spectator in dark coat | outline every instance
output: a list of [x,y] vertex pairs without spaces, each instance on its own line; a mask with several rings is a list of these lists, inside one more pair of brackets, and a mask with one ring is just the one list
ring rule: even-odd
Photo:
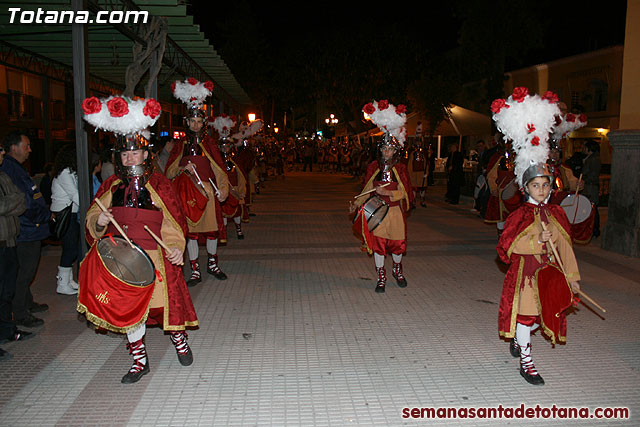
[[446,164],[446,169],[448,181],[447,182],[447,192],[444,199],[449,203],[454,204],[459,204],[460,190],[464,183],[464,170],[463,172],[464,158],[462,153],[458,151],[457,143],[448,145],[449,155]]
[[27,159],[31,151],[29,137],[23,132],[15,131],[8,134],[3,141],[3,146],[6,152],[5,157],[0,169],[10,177],[14,185],[23,193],[26,203],[26,211],[19,217],[20,231],[17,241],[18,268],[15,294],[12,301],[12,309],[16,325],[28,327],[33,327],[43,325],[44,321],[32,315],[32,312],[44,311],[49,307],[45,304],[39,304],[34,301],[30,288],[31,283],[35,277],[40,258],[41,242],[49,236],[50,232],[48,223],[51,218],[51,213],[41,193],[28,173],[22,165]]
[[[19,232],[19,216],[25,211],[26,203],[24,196],[14,184],[8,175],[0,170],[0,342],[23,340],[32,334],[18,330],[12,318],[12,301],[15,290],[18,260],[16,245]],[[12,356],[0,347],[0,360],[8,359]],[[4,148],[0,145],[0,165],[2,165],[5,153]]]

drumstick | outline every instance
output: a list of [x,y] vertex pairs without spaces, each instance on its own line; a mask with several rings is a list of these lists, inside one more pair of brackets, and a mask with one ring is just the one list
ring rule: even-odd
[[[166,245],[162,239],[153,232],[151,231],[147,225],[144,225],[144,229],[151,234],[151,235],[157,242],[161,246],[169,253],[171,252],[171,249]],[[183,262],[182,262],[178,265],[182,265],[185,263]]]
[[576,196],[574,200],[574,205],[577,202],[574,213],[573,219],[571,223],[574,224],[575,224],[575,222],[577,215],[579,203],[577,195]]
[[[114,226],[121,234],[124,239],[129,243],[132,248],[134,247],[133,244],[126,234],[117,222],[114,217],[109,217],[110,222],[114,225]],[[96,204],[100,207],[103,212],[108,213],[109,213],[106,207],[102,204],[98,198],[93,199],[95,200]]]
[[[581,173],[578,180],[576,188],[576,193],[575,191],[574,199],[572,205],[572,207],[575,203],[577,199],[578,191],[579,193],[579,188],[583,174]],[[576,211],[577,213],[577,208]]]
[[387,182],[387,183],[380,186],[367,191],[359,194],[360,195],[354,196],[354,199],[370,193],[376,191],[377,188],[381,188],[386,186],[390,184],[391,184],[391,182]]
[[214,182],[213,182],[211,178],[209,178],[209,180],[215,191],[216,195],[216,196],[220,196],[220,193]]
[[605,312],[607,311],[594,301],[594,300],[581,290],[579,290],[578,293],[603,312]]
[[[558,263],[565,277],[567,276],[557,251],[554,243],[550,239],[548,242],[550,245]],[[603,308],[581,290],[577,292],[582,295],[586,299],[602,311],[605,312],[607,311]],[[548,231],[545,223],[541,222],[544,231]]]
[[[204,191],[204,183],[203,185],[201,178],[200,180],[200,175],[198,175],[198,171],[196,169],[196,165],[193,165],[193,173],[198,181],[198,184],[200,184],[200,188],[201,186]],[[205,190],[205,195],[207,194]],[[191,162],[188,163],[191,164]],[[209,197],[208,195],[207,198]]]

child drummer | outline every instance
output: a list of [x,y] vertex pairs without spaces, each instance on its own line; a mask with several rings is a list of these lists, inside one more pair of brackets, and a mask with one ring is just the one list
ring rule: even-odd
[[385,100],[366,104],[363,110],[384,133],[380,145],[381,157],[368,165],[364,180],[366,184],[362,192],[368,194],[358,197],[354,202],[350,202],[350,213],[356,212],[372,195],[381,198],[389,207],[387,214],[372,232],[369,232],[362,208],[353,227],[357,234],[362,236],[367,251],[373,254],[378,278],[375,292],[380,293],[385,292],[386,281],[385,258],[387,254],[392,254],[393,266],[392,274],[399,287],[407,287],[407,282],[403,274],[402,258],[406,250],[406,215],[413,201],[410,178],[405,164],[399,161],[399,154],[403,147],[406,136],[404,125],[406,121],[405,106],[400,104],[397,108]]
[[[572,247],[569,222],[564,211],[559,205],[548,205],[553,183],[553,174],[546,162],[549,150],[548,135],[554,121],[554,115],[559,113],[556,95],[548,91],[541,97],[537,95],[530,96],[525,88],[517,88],[507,100],[497,99],[492,106],[496,123],[505,136],[513,140],[516,153],[515,173],[524,196],[524,203],[507,217],[504,230],[498,242],[497,251],[502,261],[510,265],[504,281],[499,310],[499,334],[511,340],[510,349],[512,356],[520,358],[520,374],[530,384],[541,385],[545,382],[534,366],[531,351],[531,333],[540,327],[553,343],[566,341],[566,310],[573,302],[573,293],[580,291],[578,266]],[[554,247],[560,259],[553,254]]]

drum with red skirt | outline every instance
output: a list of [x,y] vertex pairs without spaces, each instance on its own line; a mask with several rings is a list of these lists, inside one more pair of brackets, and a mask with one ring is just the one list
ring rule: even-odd
[[565,196],[559,204],[564,210],[571,225],[572,240],[577,243],[587,243],[591,240],[595,218],[595,207],[588,198],[580,194],[571,193]]
[[97,326],[116,332],[125,332],[145,321],[148,314],[148,306],[152,296],[156,277],[154,265],[148,254],[140,247],[134,243],[130,245],[123,237],[107,235],[96,241],[87,254],[80,267],[79,278],[78,311],[85,314],[88,320]]

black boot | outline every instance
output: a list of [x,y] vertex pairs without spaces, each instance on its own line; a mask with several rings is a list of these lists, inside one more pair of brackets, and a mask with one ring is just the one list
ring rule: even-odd
[[149,372],[149,363],[147,357],[145,345],[142,338],[134,343],[127,343],[127,348],[132,356],[133,354],[134,361],[128,373],[121,378],[121,383],[126,384],[131,384],[138,381]]
[[241,224],[235,224],[236,229],[237,239],[240,240],[244,239],[244,236],[242,231]]
[[190,260],[192,272],[190,277],[186,282],[188,287],[192,287],[196,285],[201,282],[201,275],[198,260],[192,260],[191,262]]
[[187,342],[188,334],[184,331],[177,331],[175,332],[171,332],[170,338],[176,349],[178,359],[182,366],[190,366],[193,362],[193,354]]
[[510,354],[514,357],[520,357],[520,349],[515,338],[513,338],[510,342],[509,351],[510,349]]
[[383,293],[385,292],[386,280],[386,271],[385,267],[380,267],[382,268],[376,268],[377,273],[378,275],[378,279],[377,284],[375,290],[376,293]]
[[212,275],[219,280],[226,280],[227,278],[226,274],[222,272],[218,266],[218,259],[217,255],[208,254],[208,265],[207,272]]
[[545,383],[544,379],[540,375],[537,371],[533,363],[531,356],[531,345],[527,344],[526,348],[521,346],[519,347],[521,352],[520,359],[520,373],[523,378],[529,383],[533,385],[544,385]]
[[403,277],[402,263],[395,263],[394,261],[393,266],[392,274],[395,279],[396,279],[398,286],[402,288],[407,287],[407,282],[404,276]]

